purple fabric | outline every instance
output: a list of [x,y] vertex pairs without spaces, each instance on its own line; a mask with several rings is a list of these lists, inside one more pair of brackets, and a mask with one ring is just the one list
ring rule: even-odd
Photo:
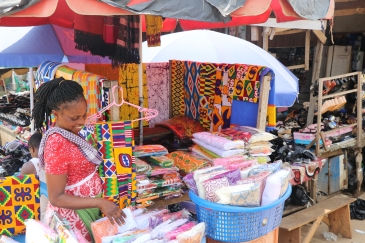
[[237,181],[241,179],[240,174],[240,169],[235,169],[237,170],[233,170],[219,174],[209,179],[210,180],[219,179],[217,178],[227,177],[228,180],[230,185],[236,185]]
[[194,179],[194,172],[187,174],[184,178],[183,176],[183,180],[189,189],[193,191],[196,195],[198,195],[198,191],[196,183]]

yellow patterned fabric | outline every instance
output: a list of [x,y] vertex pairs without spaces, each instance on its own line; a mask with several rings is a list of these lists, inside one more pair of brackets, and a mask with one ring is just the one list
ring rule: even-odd
[[[125,64],[120,67],[119,73],[119,84],[123,89],[123,96],[124,100],[135,105],[139,105],[139,93],[138,70],[138,64]],[[127,105],[122,105],[120,108],[120,120],[133,120],[138,119],[140,114],[137,108]],[[148,108],[148,94],[147,87],[146,70],[146,66],[147,65],[143,64],[143,107]],[[148,122],[144,121],[142,126],[148,126]],[[133,127],[138,127],[138,124],[133,124]],[[121,95],[118,96],[121,98]]]
[[161,30],[163,25],[163,21],[162,16],[145,15],[146,29],[146,36],[148,47],[152,47],[161,46],[161,41],[160,39],[161,35]]
[[24,176],[12,176],[0,179],[0,235],[4,235],[11,236],[25,233],[25,227],[24,222],[28,219],[40,219],[40,195],[39,180],[33,175],[28,175]]
[[172,114],[173,116],[182,115],[185,113],[185,105],[184,98],[185,94],[184,85],[185,67],[183,62],[181,61],[172,60],[171,62],[170,60],[171,74],[171,94],[172,110]]
[[73,74],[78,70],[69,67],[67,66],[62,66],[58,68],[55,75],[55,78],[58,78],[62,77],[66,80],[72,80],[73,76]]

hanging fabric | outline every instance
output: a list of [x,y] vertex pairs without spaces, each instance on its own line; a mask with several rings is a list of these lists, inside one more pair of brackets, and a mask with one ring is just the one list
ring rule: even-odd
[[159,112],[159,116],[149,121],[149,126],[153,128],[155,124],[168,120],[170,115],[170,94],[169,89],[170,91],[169,72],[169,63],[147,63],[146,66],[147,85],[148,95],[148,102],[149,108],[157,110]]
[[184,81],[185,67],[182,61],[180,61],[172,60],[171,62],[170,60],[171,74],[171,93],[172,111],[172,115],[174,116],[184,114],[185,108],[184,97],[185,93],[184,88]]
[[[135,105],[139,105],[139,92],[138,69],[138,64],[125,64],[120,67],[119,73],[119,85],[123,88],[124,100]],[[130,106],[120,106],[120,120],[134,120],[139,118],[139,114],[138,110]],[[149,107],[148,100],[147,82],[146,75],[146,64],[142,64],[143,70],[143,105],[145,108]],[[143,126],[148,126],[148,121],[143,121]]]
[[41,63],[38,68],[35,77],[35,85],[37,90],[40,86],[42,84],[45,82],[49,82],[49,81],[54,79],[56,72],[63,64],[56,62],[46,61],[42,63]]
[[118,34],[116,51],[112,58],[112,62],[113,66],[118,66],[122,64],[131,63],[140,64],[139,49],[139,26],[140,16],[136,15],[132,15],[130,16],[121,16],[119,20],[119,29]]
[[202,63],[200,66],[200,93],[199,112],[199,117],[200,123],[204,128],[209,129],[211,124],[214,104],[215,83],[216,77],[216,66],[211,63]]
[[72,80],[73,74],[78,70],[69,67],[67,66],[60,66],[57,70],[55,74],[55,78],[59,78],[62,77],[66,80]]
[[146,31],[146,35],[147,43],[148,47],[152,47],[161,46],[161,41],[160,36],[161,38],[161,30],[163,26],[163,21],[162,16],[145,15]]
[[185,109],[184,110],[185,116],[196,120],[199,121],[199,112],[200,88],[200,83],[199,79],[200,73],[200,63],[188,61],[184,61],[185,72],[184,73],[184,88],[185,92],[184,101],[184,105]]
[[107,80],[112,81],[117,81],[119,77],[119,68],[114,68],[109,64],[85,64],[85,71],[88,72],[92,73],[105,77]]

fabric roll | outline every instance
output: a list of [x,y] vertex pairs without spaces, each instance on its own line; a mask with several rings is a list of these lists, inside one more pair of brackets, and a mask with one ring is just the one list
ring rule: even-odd
[[72,80],[73,74],[78,70],[69,67],[67,66],[60,66],[57,70],[55,74],[55,78],[59,78],[62,77],[66,80]]
[[247,152],[243,149],[228,150],[226,151],[215,147],[207,144],[206,143],[201,141],[201,140],[196,139],[192,139],[195,143],[206,149],[207,149],[221,157],[229,157],[237,155],[242,155],[246,153]]

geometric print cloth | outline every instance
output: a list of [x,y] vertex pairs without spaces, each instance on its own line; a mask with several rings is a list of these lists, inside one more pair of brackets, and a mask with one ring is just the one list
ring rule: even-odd
[[[123,64],[119,70],[119,84],[123,89],[123,97],[124,101],[128,102],[135,105],[139,106],[139,92],[138,69],[138,64]],[[137,108],[125,104],[125,105],[120,106],[120,120],[126,120],[131,121],[139,118],[140,114]],[[142,77],[143,85],[143,107],[148,109],[148,94],[147,90],[146,69],[146,64],[142,64],[143,71]],[[143,122],[143,126],[148,126],[148,121],[144,120]],[[138,127],[139,123],[134,126],[134,127]],[[121,94],[119,96],[121,99]]]
[[200,66],[200,77],[199,75],[200,83],[200,88],[199,92],[200,98],[198,112],[199,110],[199,119],[202,126],[207,129],[210,129],[214,104],[214,97],[216,77],[216,66],[211,63],[202,63]]
[[134,205],[136,196],[136,170],[134,157],[132,156],[134,143],[134,139],[132,127],[130,121],[122,121],[118,122],[109,122],[97,123],[95,127],[98,150],[103,159],[103,163],[99,167],[99,174],[102,179],[103,187],[103,197],[116,203],[121,208],[123,208]]
[[185,93],[184,86],[185,64],[181,61],[172,60],[170,61],[171,75],[171,92],[172,112],[172,116],[175,116],[180,115],[185,113],[185,104],[184,99]]
[[199,94],[200,86],[200,82],[199,78],[200,72],[200,63],[188,61],[183,61],[185,69],[184,72],[184,89],[185,93],[184,100],[185,112],[185,116],[196,120],[199,121],[199,102],[200,98]]
[[25,233],[25,227],[24,223],[26,219],[33,219],[40,220],[40,195],[39,180],[33,175],[26,175],[24,176],[12,176],[0,179],[0,235],[4,235],[11,236]]
[[88,106],[87,115],[88,116],[95,114],[99,111],[102,105],[101,104],[101,84],[105,79],[106,78],[95,74],[94,74],[82,71],[76,71],[73,75],[73,81],[77,82],[82,86],[87,103]]
[[159,112],[158,116],[154,118],[149,121],[149,126],[153,128],[156,123],[162,122],[169,119],[170,113],[170,95],[169,88],[170,90],[169,79],[169,63],[147,63],[146,66],[147,83],[148,93],[148,100],[149,108],[157,110]]

